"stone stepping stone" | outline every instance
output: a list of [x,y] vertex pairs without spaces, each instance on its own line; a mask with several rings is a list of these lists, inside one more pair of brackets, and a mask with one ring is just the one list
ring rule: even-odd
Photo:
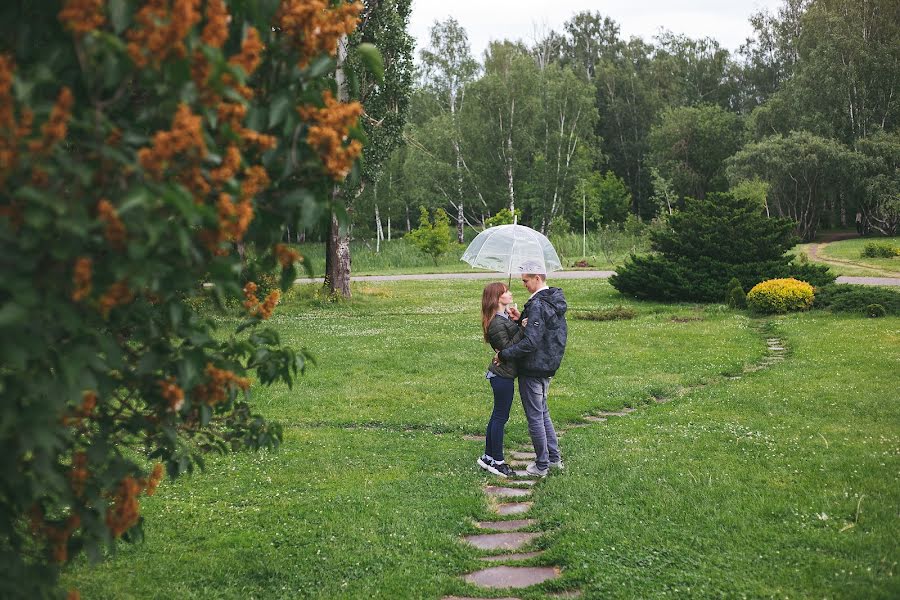
[[495,521],[482,521],[475,524],[477,528],[498,531],[514,531],[528,527],[537,522],[533,519],[517,519],[519,520]]
[[660,404],[667,403],[671,401],[671,398],[665,397],[653,397],[654,402],[658,404]]
[[516,460],[525,460],[532,459],[532,460],[536,458],[536,454],[533,452],[527,452],[513,451],[511,453],[511,457]]
[[483,557],[479,558],[479,560],[487,562],[506,562],[526,560],[542,555],[544,551],[533,551],[535,552],[516,553]]
[[626,416],[631,413],[635,411],[635,409],[628,408],[624,408],[619,411],[600,411],[596,413],[597,416],[604,417],[621,417]]
[[482,588],[526,588],[560,576],[560,569],[556,567],[520,567],[498,566],[477,571],[464,576],[465,581]]
[[588,415],[581,418],[585,419],[583,420],[593,423],[605,423],[608,419],[604,417],[592,415]]
[[479,598],[467,597],[449,596],[445,596],[440,600],[521,600],[518,598],[513,597],[493,598]]
[[780,346],[769,346],[768,349],[769,351],[778,352],[782,352],[786,349],[785,348]]
[[[508,480],[508,484],[511,486],[520,485],[531,486],[535,486],[536,480],[516,479],[514,480]],[[531,477],[530,475],[527,476]]]
[[514,472],[517,478],[518,477],[535,477],[529,473],[525,470],[515,470]]
[[466,441],[485,442],[485,438],[486,439],[484,435],[463,435],[462,438]]
[[521,468],[527,467],[527,465],[532,461],[524,460],[511,460],[513,461],[508,461],[507,465],[508,464],[515,469],[516,468],[523,467]]
[[505,516],[507,515],[522,514],[528,512],[531,508],[534,502],[513,502],[509,503],[497,504],[494,510],[497,514]]
[[498,486],[488,486],[484,488],[486,494],[499,497],[512,497],[516,498],[521,497],[527,497],[531,495],[532,491],[529,489],[513,488]]
[[742,379],[742,376],[738,376],[728,376],[727,379],[732,380],[738,380]]
[[517,532],[510,532],[508,533],[499,533],[472,535],[463,537],[465,542],[481,550],[517,550],[542,535],[540,532],[527,533]]

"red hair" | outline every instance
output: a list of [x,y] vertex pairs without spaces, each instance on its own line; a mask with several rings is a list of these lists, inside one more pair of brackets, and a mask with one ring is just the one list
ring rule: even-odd
[[485,341],[489,343],[488,332],[488,327],[495,314],[496,315],[500,297],[509,289],[506,284],[499,282],[494,282],[487,285],[484,289],[482,297],[482,321],[483,333]]

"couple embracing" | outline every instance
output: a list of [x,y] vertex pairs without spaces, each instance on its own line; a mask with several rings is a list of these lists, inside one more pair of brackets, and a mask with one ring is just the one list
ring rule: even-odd
[[485,454],[476,461],[480,467],[496,475],[508,477],[514,473],[504,459],[503,444],[505,426],[508,420],[514,394],[514,381],[518,378],[520,395],[536,457],[535,461],[527,466],[526,473],[541,477],[546,476],[550,468],[563,468],[557,437],[549,412],[547,398],[550,380],[555,374],[562,360],[567,340],[566,301],[561,289],[547,286],[545,274],[522,274],[521,279],[530,296],[521,313],[512,304],[512,293],[506,285],[500,282],[487,284],[482,295],[482,323],[485,341],[490,344],[496,354],[488,368],[487,377],[493,390],[494,400],[493,410],[487,426]]

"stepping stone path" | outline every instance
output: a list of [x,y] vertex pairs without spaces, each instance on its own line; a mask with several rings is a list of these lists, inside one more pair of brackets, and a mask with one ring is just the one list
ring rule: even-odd
[[[495,554],[479,557],[480,561],[501,564],[462,575],[463,580],[476,587],[494,590],[528,588],[560,577],[561,569],[557,566],[517,566],[503,563],[518,563],[541,556],[544,551],[528,551],[503,554]],[[534,504],[530,501],[505,501],[509,499],[528,499],[534,490],[515,486],[534,487],[538,481],[522,469],[537,458],[532,451],[512,451],[509,457],[509,466],[521,469],[515,471],[516,479],[505,480],[506,485],[488,485],[483,490],[490,500],[491,511],[500,516],[526,515]],[[501,550],[514,551],[526,546],[541,536],[541,532],[523,532],[539,523],[534,519],[520,518],[505,520],[476,522],[475,527],[494,533],[464,536],[463,541],[481,550],[490,551]],[[760,362],[744,369],[745,374],[765,369],[783,360],[786,349],[781,339],[773,337],[766,340],[767,354]],[[582,422],[558,430],[558,435],[564,434],[567,429],[587,427],[593,424],[607,422],[610,417],[624,417],[634,412],[635,408],[625,407],[617,411],[599,411],[582,416]],[[581,596],[580,589],[546,593],[547,598],[577,598]],[[445,596],[441,600],[520,600],[511,596],[490,599],[467,596]],[[654,402],[659,404],[671,401],[670,397],[654,396]],[[484,436],[467,435],[463,438],[471,441],[484,441]],[[680,397],[692,389],[703,387],[699,385],[680,390],[676,397]],[[732,381],[741,379],[743,375],[732,375],[725,378]]]

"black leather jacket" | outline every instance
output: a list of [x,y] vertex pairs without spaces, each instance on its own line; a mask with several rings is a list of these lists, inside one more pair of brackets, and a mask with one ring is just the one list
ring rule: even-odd
[[[491,347],[495,350],[502,350],[522,340],[525,334],[523,328],[512,320],[499,315],[495,315],[489,324],[487,332]],[[491,362],[487,369],[500,377],[514,378],[518,375],[515,362],[508,362],[495,365]]]

